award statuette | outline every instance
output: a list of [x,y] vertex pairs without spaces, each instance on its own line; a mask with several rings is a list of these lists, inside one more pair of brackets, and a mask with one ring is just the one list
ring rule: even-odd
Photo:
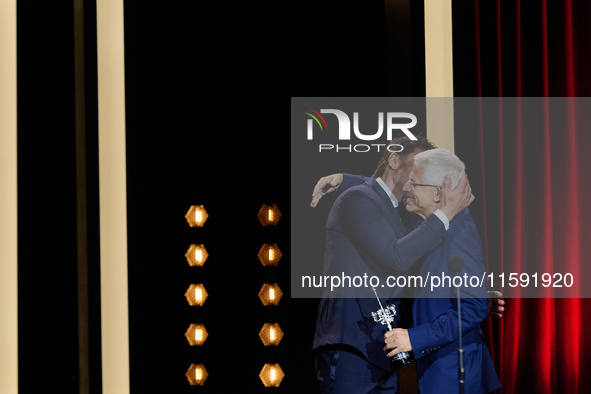
[[[376,291],[375,287],[371,287],[374,293],[380,306],[380,310],[370,313],[375,321],[380,323],[383,325],[387,325],[389,331],[393,329],[390,323],[394,320],[394,316],[396,316],[396,311],[394,305],[389,305],[385,308],[383,307],[379,298]],[[391,357],[391,370],[397,370],[404,367],[408,366],[415,362],[415,359],[412,352],[401,352]]]

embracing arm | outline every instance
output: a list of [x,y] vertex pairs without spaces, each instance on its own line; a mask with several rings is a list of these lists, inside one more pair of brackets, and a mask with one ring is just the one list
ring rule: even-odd
[[409,269],[420,257],[436,248],[443,240],[446,232],[445,227],[439,218],[433,215],[428,218],[416,229],[404,237],[399,238],[390,225],[381,210],[372,199],[358,190],[353,190],[344,195],[342,199],[338,202],[344,229],[353,242],[379,264],[401,272]]
[[339,173],[323,177],[317,182],[313,192],[311,206],[315,208],[319,201],[324,195],[337,190],[341,193],[351,187],[364,183],[369,178],[364,176]]

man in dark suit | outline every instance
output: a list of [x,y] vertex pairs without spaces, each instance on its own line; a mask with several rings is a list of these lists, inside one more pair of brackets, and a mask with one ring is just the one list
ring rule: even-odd
[[[459,186],[452,191],[446,184],[441,190],[441,203],[439,209],[408,235],[396,210],[402,198],[402,186],[407,182],[414,155],[433,147],[424,137],[415,142],[403,137],[390,142],[404,147],[400,153],[384,151],[374,176],[361,185],[348,189],[336,199],[328,218],[325,257],[325,275],[368,276],[386,277],[403,273],[422,256],[432,251],[443,242],[450,221],[468,206],[473,199],[467,178],[464,174]],[[362,287],[352,289],[343,287],[334,292],[327,288],[320,302],[314,344],[316,355],[317,376],[323,393],[367,393],[372,392],[397,393],[397,374],[390,373],[390,362],[383,351],[382,337],[388,328],[373,321],[371,314],[379,308],[370,288]],[[381,304],[399,306],[400,288],[379,287],[384,292]]]
[[[396,348],[387,355],[392,356],[402,351],[414,351],[416,360],[420,394],[438,394],[442,391],[458,392],[458,306],[451,280],[445,285],[444,277],[453,278],[447,263],[450,256],[460,256],[463,262],[458,276],[465,279],[461,286],[462,334],[465,359],[465,393],[488,393],[501,387],[480,327],[489,314],[486,280],[482,283],[465,278],[485,278],[486,272],[480,237],[468,207],[451,221],[450,226],[443,243],[430,253],[421,266],[420,276],[425,279],[436,276],[443,281],[437,286],[419,286],[414,289],[413,316],[413,326],[408,329],[397,328],[385,334],[386,350]],[[416,155],[413,168],[404,189],[407,194],[406,210],[417,214],[424,220],[428,220],[440,205],[440,188],[446,175],[452,178],[451,187],[455,187],[464,171],[464,164],[452,153],[443,149],[434,149]]]

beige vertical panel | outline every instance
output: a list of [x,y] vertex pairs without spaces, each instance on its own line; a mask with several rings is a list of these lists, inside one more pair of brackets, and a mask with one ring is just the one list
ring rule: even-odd
[[128,289],[127,274],[127,227],[126,182],[125,119],[124,35],[123,0],[97,0],[98,101],[99,123],[99,165],[101,276],[101,313],[103,394],[126,394],[130,393],[129,362]]
[[1,0],[0,5],[0,394],[18,394],[18,327],[17,304],[18,300],[17,283],[17,99],[16,0]]
[[438,147],[454,151],[453,89],[453,62],[452,39],[452,0],[425,0],[425,46],[426,78],[427,116],[427,131],[429,138]]

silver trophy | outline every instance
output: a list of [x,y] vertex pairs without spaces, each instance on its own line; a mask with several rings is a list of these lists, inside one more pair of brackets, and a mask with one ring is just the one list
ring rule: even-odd
[[[380,306],[380,310],[376,312],[371,312],[374,321],[378,322],[383,325],[387,325],[388,330],[392,330],[391,322],[393,322],[394,318],[397,314],[395,307],[395,305],[389,305],[385,308],[383,307],[379,298],[376,290],[373,286],[372,289]],[[391,357],[391,369],[396,370],[410,365],[415,362],[415,359],[412,352],[401,352]]]

